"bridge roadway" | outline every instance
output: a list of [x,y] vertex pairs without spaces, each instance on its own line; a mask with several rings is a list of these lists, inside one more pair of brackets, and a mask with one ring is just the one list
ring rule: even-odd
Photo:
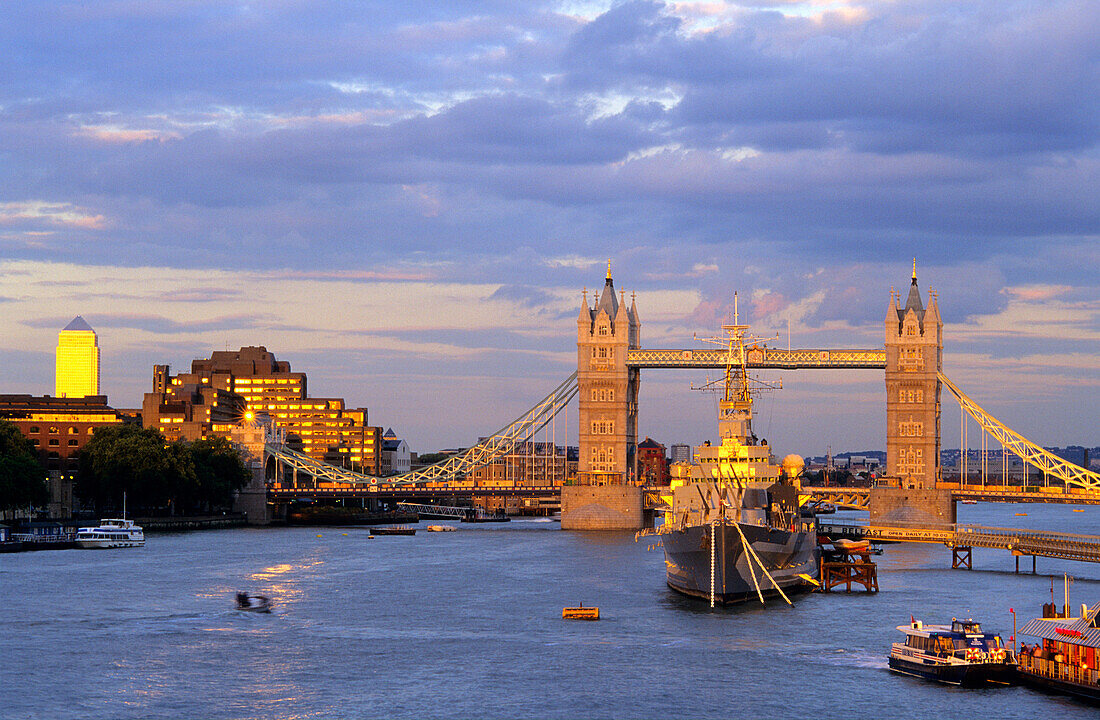
[[476,487],[468,485],[459,485],[443,488],[431,488],[395,485],[391,486],[377,485],[372,486],[338,487],[302,487],[288,488],[268,486],[268,500],[287,502],[303,498],[322,499],[369,499],[390,501],[395,500],[422,500],[483,497],[560,498],[560,486],[514,486]]
[[953,549],[985,548],[1009,550],[1015,555],[1038,556],[1089,562],[1100,562],[1100,536],[957,524],[929,525],[912,525],[900,523],[881,525],[854,523],[823,522],[818,525],[819,534],[835,538],[892,542],[912,542],[942,544]]
[[[390,500],[433,499],[457,497],[468,498],[474,496],[550,498],[560,498],[560,486],[475,486],[464,484],[447,487],[428,487],[404,485],[341,486],[337,487],[325,483],[320,487],[268,487],[269,499],[277,501],[291,501],[302,497],[332,499],[346,498]],[[1008,488],[989,486],[985,488],[972,485],[963,487],[948,487],[956,501],[970,499],[986,502],[1048,503],[1099,505],[1100,494],[1073,489],[1068,493],[1059,488],[1042,488],[1037,492],[1025,492],[1017,486]],[[824,502],[828,502],[845,509],[867,510],[869,506],[871,488],[855,488],[804,486],[803,491]]]

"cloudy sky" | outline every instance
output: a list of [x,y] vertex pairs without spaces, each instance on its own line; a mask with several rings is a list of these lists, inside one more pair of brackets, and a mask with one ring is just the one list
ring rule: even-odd
[[[308,375],[311,393],[369,407],[371,423],[394,427],[418,451],[468,444],[516,416],[575,368],[575,322],[583,288],[599,286],[610,257],[617,287],[636,293],[646,347],[690,347],[729,316],[735,290],[756,330],[801,347],[881,346],[890,287],[905,288],[915,256],[922,289],[939,293],[946,333],[945,372],[987,409],[1038,443],[1097,445],[1100,414],[1100,17],[1093,2],[760,0],[745,2],[366,2],[117,0],[93,2],[0,2],[0,392],[52,393],[55,333],[79,313],[99,332],[105,390],[115,407],[139,406],[156,362],[181,370],[214,349],[261,343]],[[881,372],[804,372],[783,374],[784,389],[762,402],[759,425],[781,453],[884,448],[884,392]],[[642,375],[641,430],[662,442],[697,442],[714,435],[713,399],[688,390],[706,374],[653,371]],[[958,446],[958,409],[950,400],[944,410],[944,444]],[[575,438],[575,413],[555,430]]]

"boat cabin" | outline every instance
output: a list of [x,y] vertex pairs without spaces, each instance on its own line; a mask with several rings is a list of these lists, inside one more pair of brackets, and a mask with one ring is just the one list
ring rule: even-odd
[[999,635],[992,633],[983,633],[979,623],[970,619],[964,620],[952,619],[951,625],[925,625],[919,621],[914,621],[908,626],[899,627],[906,635],[905,646],[928,654],[942,656],[965,656],[969,650],[972,655],[975,651],[985,653],[1004,649],[1003,642]]

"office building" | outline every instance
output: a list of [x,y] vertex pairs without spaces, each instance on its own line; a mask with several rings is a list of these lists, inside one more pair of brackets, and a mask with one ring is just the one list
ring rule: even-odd
[[81,316],[77,316],[59,333],[55,359],[55,396],[59,398],[79,398],[99,395],[100,379],[100,352],[96,333]]
[[367,408],[346,408],[343,398],[308,398],[306,373],[292,371],[289,362],[279,361],[263,345],[231,351],[214,351],[209,358],[193,360],[190,372],[172,376],[168,365],[154,365],[153,393],[147,394],[143,415],[146,425],[155,423],[162,427],[187,424],[187,409],[180,410],[173,403],[176,397],[202,398],[202,402],[191,401],[190,417],[210,424],[203,432],[228,435],[228,427],[217,427],[222,417],[238,425],[246,412],[267,414],[286,432],[287,444],[317,460],[373,475],[381,474],[382,449],[382,428],[368,425]]

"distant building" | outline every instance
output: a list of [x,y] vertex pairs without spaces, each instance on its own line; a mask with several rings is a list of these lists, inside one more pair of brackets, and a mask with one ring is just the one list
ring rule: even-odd
[[[317,460],[373,475],[381,474],[381,428],[369,425],[367,408],[346,409],[343,398],[308,398],[306,373],[292,372],[288,362],[278,360],[264,346],[250,346],[234,351],[214,351],[210,358],[193,360],[190,372],[172,376],[168,365],[154,365],[153,392],[146,395],[143,416],[146,425],[156,424],[163,429],[188,422],[204,422],[203,433],[228,436],[229,428],[243,421],[245,413],[267,413],[287,434],[287,445]],[[188,396],[192,405],[181,410],[176,403],[182,400],[186,406]]]
[[637,448],[638,477],[640,482],[645,485],[669,485],[669,463],[665,453],[665,446],[648,437],[642,442],[638,443]]
[[99,395],[100,379],[100,352],[96,333],[81,316],[77,316],[59,333],[55,359],[55,396],[59,398],[79,398]]
[[495,486],[522,486],[545,487],[563,484],[568,476],[569,466],[566,448],[548,442],[532,441],[525,441],[517,444],[511,452],[473,470],[468,477],[475,485],[484,487]]
[[411,455],[405,441],[397,437],[391,428],[386,430],[382,437],[382,451],[381,474],[386,475],[407,473],[411,471]]
[[92,396],[59,398],[48,396],[14,395],[0,395],[0,418],[14,423],[33,444],[46,474],[50,493],[49,510],[50,517],[70,517],[74,508],[73,486],[79,475],[79,454],[97,428],[121,424],[125,420],[117,411],[107,405],[107,396]]
[[680,462],[685,463],[689,463],[693,462],[693,450],[691,446],[687,444],[674,444],[670,446],[670,456],[671,462],[675,463]]

